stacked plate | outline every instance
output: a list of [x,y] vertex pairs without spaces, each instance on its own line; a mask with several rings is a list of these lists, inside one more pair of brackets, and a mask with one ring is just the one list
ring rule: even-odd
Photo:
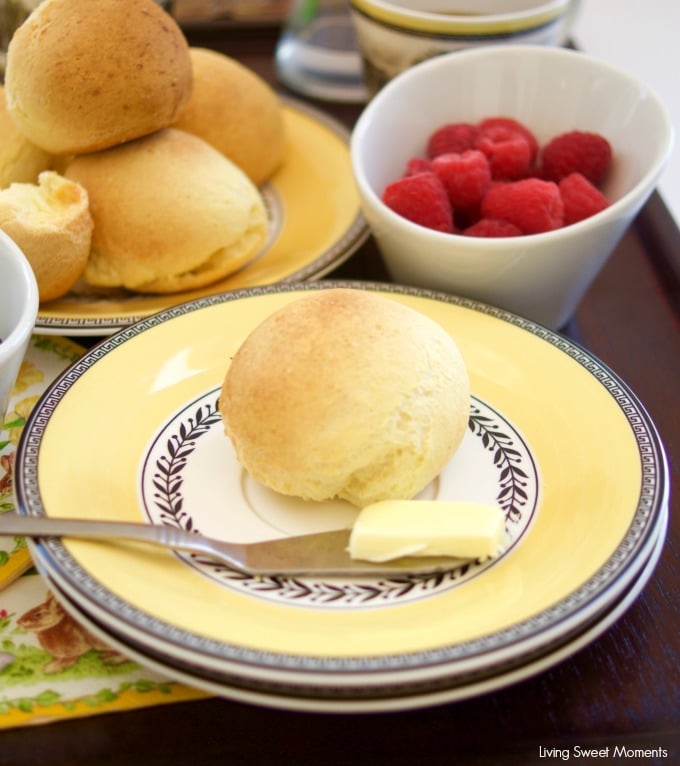
[[299,578],[250,576],[200,558],[130,544],[48,539],[31,544],[35,562],[73,615],[129,656],[182,681],[229,698],[281,708],[335,712],[406,709],[464,698],[507,685],[547,668],[574,653],[608,628],[629,606],[652,575],[664,541],[668,512],[668,470],[663,448],[650,417],[629,387],[583,348],[556,333],[504,311],[452,296],[378,284],[316,282],[241,290],[202,298],[148,317],[103,341],[57,379],[35,408],[17,452],[16,486],[19,511],[26,514],[171,524],[225,539],[248,541],[346,526],[357,511],[343,502],[306,503],[277,495],[254,483],[240,467],[223,432],[215,404],[229,359],[250,331],[275,310],[312,290],[341,287],[373,290],[431,316],[453,335],[466,361],[474,391],[467,434],[453,460],[422,495],[431,499],[496,501],[505,512],[510,543],[503,555],[490,562],[470,562],[445,572],[389,578]]

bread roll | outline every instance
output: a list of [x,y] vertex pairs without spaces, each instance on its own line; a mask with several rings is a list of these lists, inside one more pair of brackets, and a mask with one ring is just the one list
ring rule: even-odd
[[5,188],[14,182],[27,183],[35,183],[40,172],[49,168],[52,159],[51,155],[30,142],[17,127],[7,112],[4,87],[0,84],[0,188]]
[[44,0],[15,33],[8,48],[5,81],[8,111],[22,132],[36,145],[53,154],[77,154],[103,149],[147,134],[170,125],[190,96],[192,75],[187,43],[178,25],[154,0]]
[[193,92],[187,104],[180,114],[174,126],[204,139],[238,165],[256,185],[268,179],[281,164],[285,153],[285,130],[279,98],[269,85],[252,70],[221,53],[201,48],[190,48],[193,71]]
[[201,139],[181,131],[170,128],[101,152],[78,156],[66,167],[65,176],[81,184],[88,192],[94,225],[91,254],[84,275],[85,282],[100,287],[124,287],[138,292],[169,293],[205,286],[233,272],[255,256],[266,241],[268,225],[264,203],[257,189],[239,168]]
[[240,462],[256,481],[281,493],[318,501],[338,497],[361,507],[380,500],[412,498],[439,474],[460,444],[469,419],[470,397],[469,381],[464,361],[454,341],[435,321],[397,301],[365,291],[341,288],[316,291],[277,310],[248,336],[234,356],[223,383],[219,404],[225,432],[232,442]]
[[15,183],[0,191],[0,228],[13,239],[28,259],[35,273],[41,303],[57,298],[68,292],[82,274],[89,255],[93,225],[89,210],[87,193],[82,187],[52,171],[44,171],[39,175],[38,184]]

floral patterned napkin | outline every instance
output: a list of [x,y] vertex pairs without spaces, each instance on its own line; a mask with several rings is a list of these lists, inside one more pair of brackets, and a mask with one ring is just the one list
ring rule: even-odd
[[[203,698],[207,694],[168,679],[142,667],[109,647],[105,646],[69,615],[51,595],[44,580],[33,567],[24,539],[20,537],[0,537],[0,729],[165,703]],[[34,335],[32,339],[11,398],[4,427],[0,432],[0,514],[14,509],[12,482],[15,450],[26,418],[47,386],[71,363],[77,360],[84,351],[80,346],[64,338]]]

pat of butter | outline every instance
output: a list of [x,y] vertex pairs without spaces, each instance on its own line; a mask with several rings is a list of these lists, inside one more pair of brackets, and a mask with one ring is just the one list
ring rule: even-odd
[[352,558],[380,562],[407,556],[447,556],[469,559],[482,558],[498,555],[504,538],[505,520],[502,510],[498,506],[480,503],[414,500],[391,500],[374,503],[361,510],[353,526],[349,543],[349,553]]

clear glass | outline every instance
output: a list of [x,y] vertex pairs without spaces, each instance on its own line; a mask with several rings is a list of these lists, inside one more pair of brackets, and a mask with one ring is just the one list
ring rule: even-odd
[[364,102],[367,98],[362,66],[347,0],[293,0],[276,51],[276,65],[278,77],[287,87],[308,96],[325,100],[349,102]]

